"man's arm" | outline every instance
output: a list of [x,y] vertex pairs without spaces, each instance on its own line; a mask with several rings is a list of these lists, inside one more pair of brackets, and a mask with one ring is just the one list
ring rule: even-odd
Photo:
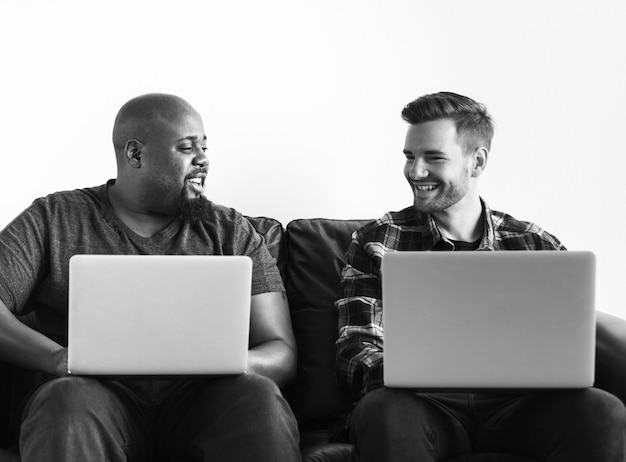
[[15,316],[13,310],[19,313],[35,290],[41,275],[49,265],[49,256],[47,251],[49,239],[47,216],[43,200],[36,200],[33,204],[12,221],[0,234],[0,273],[2,277],[0,307],[0,359],[17,366],[60,376],[67,375],[67,349],[23,323]]
[[58,344],[44,335],[30,328],[18,320],[2,301],[0,301],[0,358],[5,361],[24,368],[47,372],[59,376],[67,375],[67,349]]
[[380,279],[378,266],[372,257],[366,252],[355,234],[346,255],[346,265],[342,272],[339,297],[335,304],[338,310],[339,337],[337,341],[336,374],[340,387],[350,392],[355,399],[359,399],[368,392],[383,386],[383,343],[382,310]]
[[250,346],[248,364],[248,372],[256,373],[272,379],[281,387],[296,377],[297,347],[292,328],[288,304],[285,292],[269,292],[252,296],[251,307],[250,332]]

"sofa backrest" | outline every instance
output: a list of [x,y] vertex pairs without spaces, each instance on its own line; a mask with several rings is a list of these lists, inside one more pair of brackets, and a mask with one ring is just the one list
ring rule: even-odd
[[335,377],[335,342],[338,336],[337,313],[334,302],[338,294],[341,272],[344,265],[344,256],[351,238],[352,232],[370,220],[298,219],[287,224],[287,247],[286,284],[294,330],[299,347],[298,379],[286,393],[302,429],[314,428],[327,424],[338,416],[350,403],[349,396],[339,390]]
[[288,223],[284,237],[281,232],[282,228],[277,221],[266,218],[249,218],[252,224],[265,237],[268,248],[277,261],[286,286],[294,332],[298,343],[298,375],[296,381],[284,390],[285,396],[290,403],[302,430],[319,428],[329,425],[350,403],[350,397],[340,390],[335,379],[335,343],[338,334],[337,323],[337,314],[334,304],[339,288],[340,276],[344,263],[344,257],[353,231],[372,220],[299,219]]

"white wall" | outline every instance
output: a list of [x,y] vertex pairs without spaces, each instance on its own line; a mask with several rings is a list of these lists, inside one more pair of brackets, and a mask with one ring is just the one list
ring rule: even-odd
[[404,104],[425,93],[449,89],[484,101],[498,123],[488,170],[482,178],[482,194],[493,207],[537,223],[558,236],[571,249],[592,249],[598,255],[598,308],[626,318],[626,305],[622,289],[626,248],[619,240],[626,223],[623,212],[625,159],[623,131],[626,120],[625,8],[622,1],[516,1],[320,0],[162,1],[88,2],[3,0],[0,4],[0,156],[0,228],[36,198],[52,191],[100,184],[115,175],[110,133],[116,110],[130,97],[153,91],[177,93],[190,101],[204,115],[211,155],[210,198],[249,214],[273,216],[284,222],[300,217],[371,218],[411,204],[411,193],[402,176],[405,125],[398,116]]

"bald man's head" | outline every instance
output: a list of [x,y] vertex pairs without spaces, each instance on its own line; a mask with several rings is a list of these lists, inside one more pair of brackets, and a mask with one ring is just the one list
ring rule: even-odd
[[143,213],[161,216],[172,216],[190,210],[203,209],[203,197],[206,174],[208,170],[207,141],[201,116],[188,102],[177,96],[165,94],[148,94],[131,99],[119,111],[114,124],[113,135],[118,170],[115,182],[111,189],[119,204]]
[[122,106],[116,117],[113,129],[113,142],[116,155],[123,153],[127,142],[132,139],[136,139],[142,142],[150,138],[154,130],[163,122],[176,122],[190,114],[198,115],[197,111],[185,100],[175,95],[155,93],[135,97]]

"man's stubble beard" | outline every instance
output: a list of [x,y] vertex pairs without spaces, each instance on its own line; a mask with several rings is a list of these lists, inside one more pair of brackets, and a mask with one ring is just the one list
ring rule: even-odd
[[454,205],[465,197],[469,190],[469,182],[470,174],[469,169],[466,168],[464,173],[460,179],[451,183],[450,184],[444,194],[429,203],[423,204],[414,197],[414,208],[417,212],[426,213],[437,213],[442,212]]

